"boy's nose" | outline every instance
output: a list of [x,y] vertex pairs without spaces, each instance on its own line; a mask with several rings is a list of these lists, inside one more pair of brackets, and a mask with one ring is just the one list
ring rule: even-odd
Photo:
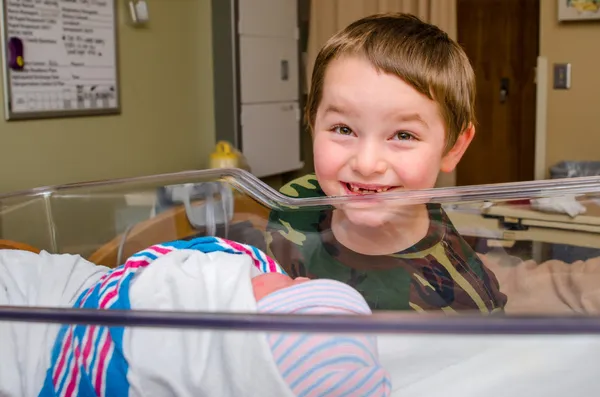
[[374,174],[383,173],[387,170],[387,163],[381,154],[381,149],[370,147],[370,145],[366,144],[358,149],[358,153],[354,157],[352,163],[352,170],[364,176],[369,176]]

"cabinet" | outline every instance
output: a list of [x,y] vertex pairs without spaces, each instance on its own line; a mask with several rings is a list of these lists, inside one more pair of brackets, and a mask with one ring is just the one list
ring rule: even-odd
[[299,152],[299,137],[296,137],[298,144],[290,144],[290,136],[289,131],[298,131],[298,125],[300,121],[300,112],[297,102],[273,102],[275,103],[243,104],[241,113],[242,139],[242,147],[254,174],[258,176],[269,175],[275,170],[281,173],[297,169],[300,161]]
[[279,101],[299,100],[298,61],[298,55],[296,49],[296,40],[288,38],[270,38],[240,37],[240,71],[241,103],[259,103]]
[[301,157],[300,81],[299,77],[300,59],[300,49],[298,41],[298,0],[212,0],[213,39],[214,99],[216,136],[217,140],[227,140],[242,151],[246,157],[253,173],[260,178],[303,168]]
[[282,37],[293,38],[297,38],[298,17],[297,16],[297,0],[238,0],[238,6],[239,24],[238,33],[243,36]]

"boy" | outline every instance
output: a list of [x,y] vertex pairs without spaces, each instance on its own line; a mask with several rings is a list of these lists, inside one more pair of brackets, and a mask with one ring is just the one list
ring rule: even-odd
[[474,310],[487,313],[502,309],[507,299],[499,290],[498,282],[458,233],[439,204],[402,205],[393,200],[378,199],[377,194],[402,190],[433,188],[439,172],[452,172],[474,137],[474,74],[467,57],[460,47],[438,28],[407,14],[385,14],[367,17],[353,23],[330,39],[321,50],[316,59],[305,115],[312,135],[315,173],[292,181],[280,190],[291,198],[371,194],[367,201],[339,206],[332,210],[271,212],[267,240],[269,252],[293,277],[330,278],[347,283],[362,293],[372,309],[430,311]]

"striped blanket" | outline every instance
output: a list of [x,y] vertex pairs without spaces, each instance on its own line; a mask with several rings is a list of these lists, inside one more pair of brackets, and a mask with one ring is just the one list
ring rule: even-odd
[[[128,364],[123,352],[123,341],[124,327],[112,327],[88,325],[63,325],[60,330],[52,352],[50,365],[39,397],[59,396],[63,397],[80,396],[122,396],[127,394],[128,387],[127,378]],[[205,253],[220,252],[251,256],[255,266],[264,273],[273,272],[286,274],[279,265],[261,251],[254,247],[214,237],[202,237],[186,241],[177,241],[152,246],[130,257],[125,264],[109,271],[93,286],[83,292],[77,300],[74,307],[88,309],[107,309],[126,310],[130,309],[129,291],[132,279],[138,271],[145,268],[158,258],[176,250],[197,250]]]

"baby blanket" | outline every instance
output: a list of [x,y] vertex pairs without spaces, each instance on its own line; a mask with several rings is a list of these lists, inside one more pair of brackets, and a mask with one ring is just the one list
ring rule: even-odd
[[[168,395],[187,396],[198,395],[241,396],[245,395],[280,396],[292,395],[289,388],[283,381],[276,368],[264,335],[260,333],[167,329],[130,328],[76,325],[67,325],[61,328],[52,353],[52,358],[40,396],[163,396]],[[250,279],[261,272],[284,272],[274,261],[255,248],[217,238],[202,238],[153,246],[133,256],[122,266],[108,272],[95,284],[82,293],[74,306],[83,308],[106,309],[142,309],[178,311],[186,310],[244,312],[256,312],[256,307]],[[259,366],[263,371],[252,371],[252,378],[247,368]]]

